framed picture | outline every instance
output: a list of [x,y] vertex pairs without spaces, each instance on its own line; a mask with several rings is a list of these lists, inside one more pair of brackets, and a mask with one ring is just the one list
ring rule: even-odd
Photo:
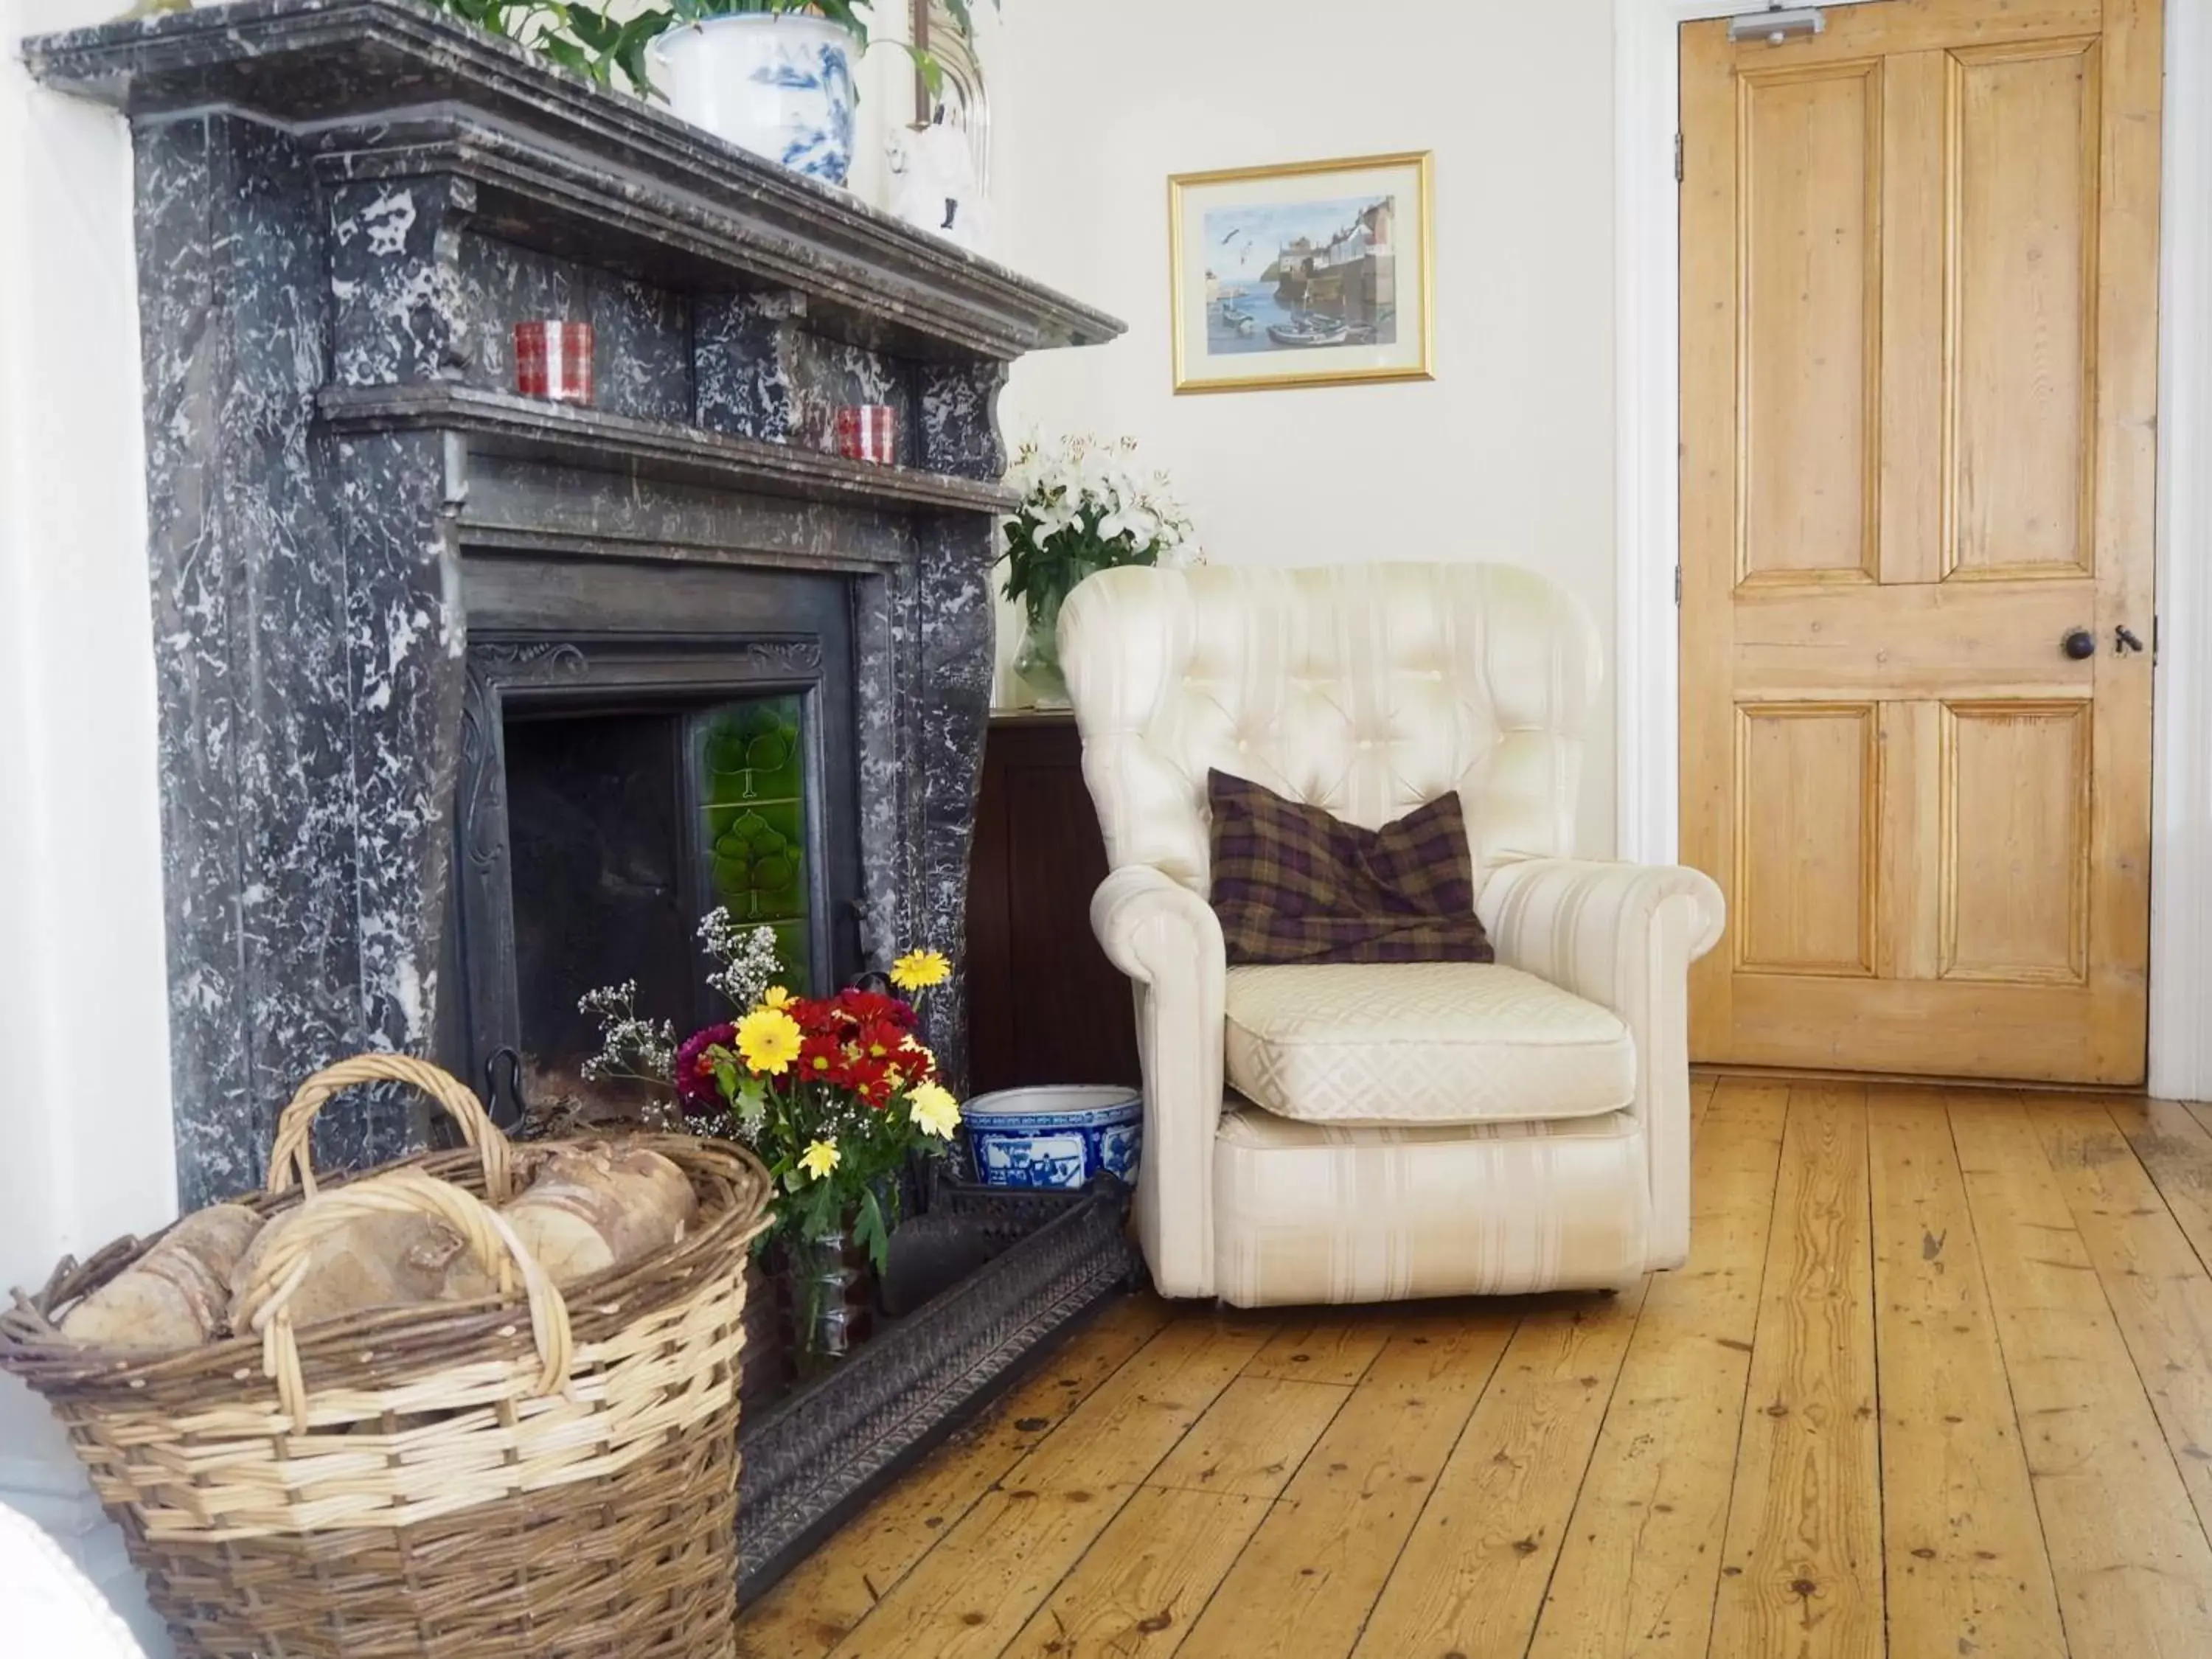
[[1178,393],[1431,378],[1431,155],[1424,152],[1175,175],[1170,181],[1174,388]]

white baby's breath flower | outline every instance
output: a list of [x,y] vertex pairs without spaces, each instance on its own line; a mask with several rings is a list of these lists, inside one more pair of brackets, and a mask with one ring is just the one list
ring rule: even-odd
[[701,921],[696,933],[707,954],[720,965],[708,975],[707,983],[742,1013],[757,1003],[780,974],[779,945],[774,928],[765,925],[747,926],[738,921],[725,905],[708,913]]

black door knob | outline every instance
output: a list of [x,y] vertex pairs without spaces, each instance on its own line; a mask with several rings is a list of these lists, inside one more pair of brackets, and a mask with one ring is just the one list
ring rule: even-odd
[[2068,658],[2076,660],[2085,659],[2094,655],[2098,648],[2095,635],[2088,629],[2077,627],[2069,631],[2062,639],[2062,648]]

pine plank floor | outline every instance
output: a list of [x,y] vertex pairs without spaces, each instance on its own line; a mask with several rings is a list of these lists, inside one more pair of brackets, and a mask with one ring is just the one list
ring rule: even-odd
[[2212,1637],[2212,1110],[2131,1097],[1729,1079],[1697,1083],[1693,1249],[1689,1265],[1622,1293],[1249,1313],[1135,1297],[1107,1310],[993,1411],[879,1499],[739,1620],[744,1659],[2207,1659]]

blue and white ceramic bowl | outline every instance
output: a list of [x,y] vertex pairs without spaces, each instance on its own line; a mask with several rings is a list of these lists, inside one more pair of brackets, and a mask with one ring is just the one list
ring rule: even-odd
[[1141,1152],[1143,1107],[1141,1094],[1124,1087],[1055,1085],[1003,1090],[975,1097],[962,1107],[980,1179],[988,1186],[1037,1188],[1076,1188],[1106,1172],[1133,1184]]

